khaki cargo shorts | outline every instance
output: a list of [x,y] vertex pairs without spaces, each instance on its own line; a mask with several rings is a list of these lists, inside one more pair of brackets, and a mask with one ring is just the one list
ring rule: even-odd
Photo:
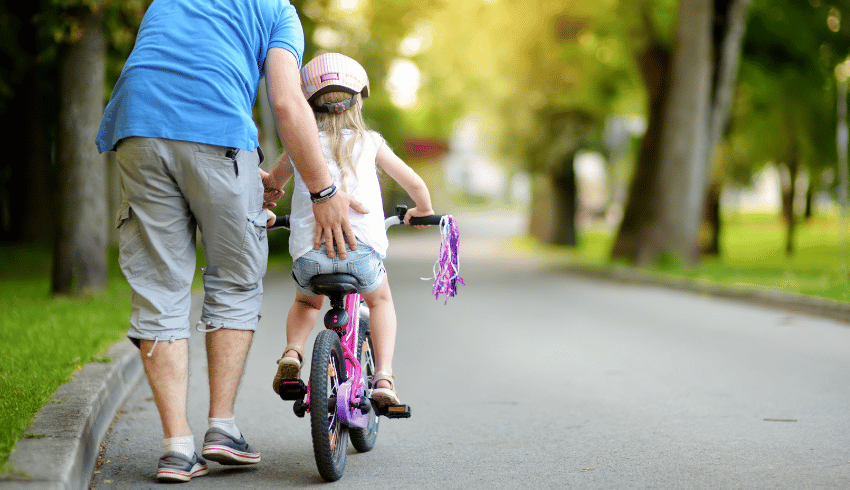
[[262,209],[263,188],[258,169],[259,153],[188,142],[150,138],[129,138],[120,142],[116,150],[122,189],[122,203],[117,217],[120,234],[120,266],[132,289],[132,309],[128,337],[138,345],[138,340],[176,340],[190,337],[190,320],[191,284],[196,268],[196,229],[200,229],[205,261],[203,267],[204,301],[200,321],[211,327],[254,331],[259,318],[263,290],[262,281],[267,265],[266,212]]

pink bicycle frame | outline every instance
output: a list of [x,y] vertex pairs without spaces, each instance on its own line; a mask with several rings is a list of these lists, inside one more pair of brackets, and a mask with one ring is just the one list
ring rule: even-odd
[[[366,428],[368,424],[368,414],[363,412],[358,408],[362,400],[367,397],[368,387],[363,386],[362,367],[359,360],[362,346],[358,344],[360,323],[359,318],[362,296],[355,292],[347,295],[345,299],[345,309],[349,316],[349,320],[344,334],[341,341],[345,362],[347,381],[340,383],[337,389],[337,415],[346,426],[360,428]],[[304,403],[309,407],[310,399],[309,379]]]

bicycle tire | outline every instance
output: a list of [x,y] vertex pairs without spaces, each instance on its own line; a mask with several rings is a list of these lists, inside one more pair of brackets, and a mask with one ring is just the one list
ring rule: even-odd
[[[360,352],[360,360],[364,381],[364,385],[368,387],[371,382],[376,371],[375,365],[374,354],[368,317],[361,315],[360,319],[358,344]],[[368,425],[365,429],[351,428],[349,431],[350,440],[355,449],[360,452],[368,452],[374,447],[378,432],[380,419],[373,407],[368,414]],[[367,400],[368,404],[372,402]]]
[[341,479],[345,466],[348,442],[348,432],[337,413],[336,406],[337,389],[346,379],[345,363],[341,343],[337,334],[329,330],[322,330],[317,336],[313,350],[310,379],[310,412],[312,441],[318,470],[323,479],[330,482]]

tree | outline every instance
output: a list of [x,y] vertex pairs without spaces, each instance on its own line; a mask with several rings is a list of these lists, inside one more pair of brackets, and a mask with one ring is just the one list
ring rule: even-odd
[[[351,5],[325,0],[293,0],[292,3],[298,11],[305,31],[305,62],[323,51],[336,51],[356,59],[367,71],[372,89],[365,114],[369,123],[383,135],[392,146],[397,148],[402,138],[402,129],[411,126],[415,121],[392,103],[385,87],[388,74],[394,61],[410,56],[401,52],[400,46],[404,40],[438,8],[439,2],[435,0],[425,0],[417,2],[400,2],[393,0],[372,0]],[[425,112],[431,112],[427,107]]]
[[3,61],[0,71],[0,112],[7,121],[15,121],[15,124],[7,124],[0,136],[3,147],[7,149],[6,156],[0,163],[0,241],[26,241],[51,238],[54,224],[50,221],[51,201],[55,179],[51,162],[51,149],[57,112],[56,84],[57,72],[54,64],[44,61],[44,53],[49,42],[33,26],[33,20],[41,11],[40,2],[6,2],[0,6],[0,55]]
[[[715,13],[713,27],[713,45],[717,54],[715,76],[710,111],[706,150],[706,161],[710,167],[718,157],[718,146],[727,132],[731,111],[732,100],[736,89],[746,22],[751,5],[751,0],[715,0]],[[721,186],[715,178],[709,177],[709,184],[705,196],[705,202],[703,210],[703,221],[707,223],[711,233],[708,243],[701,246],[701,253],[717,255],[720,253],[721,217],[720,202]]]
[[658,181],[660,173],[660,140],[671,81],[670,72],[672,54],[669,41],[665,34],[664,23],[652,18],[649,5],[644,5],[639,13],[647,41],[637,44],[634,50],[636,61],[645,84],[647,100],[647,129],[641,143],[623,215],[611,253],[613,258],[624,258],[635,262],[643,238],[644,228],[654,217],[655,195],[653,190],[659,187]]
[[[304,28],[306,43],[304,57],[305,62],[322,52],[329,51],[339,52],[358,60],[365,68],[369,76],[371,88],[364,115],[369,126],[379,131],[393,149],[404,157],[401,143],[405,136],[412,134],[431,136],[436,133],[444,137],[443,125],[430,123],[439,111],[428,105],[420,104],[412,111],[407,112],[393,103],[386,87],[388,76],[394,63],[399,60],[410,60],[415,54],[405,53],[401,46],[404,40],[412,35],[417,29],[426,24],[439,4],[437,0],[426,0],[415,2],[400,2],[393,0],[372,0],[355,4],[325,0],[293,0],[292,3],[298,11]],[[386,211],[391,211],[397,202],[396,194],[403,192],[389,178],[384,187]],[[268,114],[261,124],[263,134],[276,134],[268,122],[272,115]],[[274,143],[268,142],[268,146],[277,148],[276,136],[272,136]]]
[[55,162],[58,181],[56,206],[58,220],[54,243],[52,291],[59,294],[74,294],[105,287],[107,275],[107,228],[113,223],[108,215],[105,160],[97,152],[94,142],[106,99],[104,89],[108,65],[107,60],[110,46],[128,52],[134,38],[135,29],[148,3],[141,0],[115,1],[81,0],[52,0],[43,4],[43,9],[35,18],[43,36],[56,42],[40,54],[46,59],[53,59],[58,67],[58,116],[55,134]]
[[103,94],[105,75],[107,40],[103,12],[96,8],[81,6],[71,11],[66,11],[71,23],[71,34],[60,48],[60,99],[59,128],[57,136],[57,161],[60,179],[58,231],[54,245],[53,293],[69,294],[87,290],[105,288],[107,280],[107,227],[110,222],[107,215],[105,161],[93,144],[104,109]]
[[707,169],[707,140],[713,59],[711,40],[712,0],[681,0],[679,6],[678,37],[672,61],[670,91],[662,124],[659,150],[660,170],[655,191],[656,211],[654,218],[647,226],[637,257],[638,264],[644,265],[656,262],[665,251],[670,251],[692,263],[698,261],[697,235],[705,192]]
[[[575,212],[576,196],[573,161],[579,150],[600,148],[602,123],[627,93],[640,92],[622,37],[621,22],[611,2],[536,0],[520,4],[508,2],[451,2],[432,18],[433,32],[439,32],[428,51],[421,56],[426,82],[423,98],[446,114],[472,116],[482,121],[482,137],[509,171],[520,169],[536,174],[536,188],[532,214],[532,233],[543,241],[570,245],[576,242]],[[475,29],[466,28],[467,19],[475,19]]]
[[737,158],[749,159],[738,166],[737,173],[741,173],[741,166],[751,172],[769,161],[781,166],[785,177],[782,192],[782,215],[787,227],[785,249],[787,254],[793,254],[795,229],[798,218],[794,206],[799,175],[810,175],[808,195],[823,169],[833,169],[836,162],[835,129],[835,111],[836,91],[835,68],[846,59],[850,45],[850,24],[841,21],[842,13],[847,11],[845,3],[815,0],[809,2],[753,0],[753,9],[743,53],[741,93],[750,102],[737,104],[731,137]]
[[[613,257],[624,257],[640,265],[653,264],[669,252],[692,265],[699,260],[699,225],[708,188],[710,164],[714,150],[714,135],[722,132],[728,118],[729,94],[733,89],[741,36],[740,25],[748,10],[746,2],[701,0],[682,0],[679,6],[676,44],[669,67],[662,65],[643,73],[653,75],[650,94],[650,119],[639,164],[648,164],[647,168],[638,167],[626,210],[612,253]],[[648,46],[657,52],[652,61],[666,63],[666,52],[660,43],[652,43]],[[720,15],[720,29],[716,29],[714,19]]]

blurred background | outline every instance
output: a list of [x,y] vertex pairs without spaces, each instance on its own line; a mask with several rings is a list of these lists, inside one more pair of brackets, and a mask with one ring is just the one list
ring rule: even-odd
[[[369,73],[372,91],[364,109],[369,123],[429,183],[436,212],[455,214],[461,231],[461,257],[477,257],[495,269],[508,263],[527,264],[530,253],[551,266],[604,272],[613,269],[748,289],[766,289],[849,302],[847,77],[850,72],[850,0],[294,0],[306,31],[305,61],[324,51],[338,51],[361,61]],[[108,362],[107,349],[125,337],[131,292],[117,265],[116,210],[121,194],[111,153],[99,155],[93,143],[106,101],[134,44],[136,32],[150,0],[31,0],[0,2],[0,149],[0,414],[0,466],[53,391],[89,362]],[[254,114],[268,160],[280,151],[261,86]],[[271,267],[284,268],[289,258],[284,232],[270,237]],[[404,194],[385,180],[385,206],[406,202]],[[278,213],[288,212],[288,197],[282,198]],[[472,290],[477,278],[462,274]]]
[[[300,13],[307,38],[305,61],[324,51],[338,51],[361,61],[371,77],[372,93],[364,108],[369,122],[429,182],[438,212],[467,209],[520,213],[526,217],[529,241],[536,246],[580,247],[585,237],[605,235],[596,260],[648,267],[669,262],[689,268],[732,252],[752,239],[725,240],[724,230],[753,216],[781,228],[781,240],[770,253],[792,258],[800,246],[795,237],[802,225],[815,222],[827,232],[814,240],[833,260],[821,268],[838,271],[846,286],[847,138],[846,99],[850,49],[850,6],[846,0],[531,0],[418,0],[291,0]],[[52,251],[52,292],[73,293],[106,286],[108,250],[117,240],[113,219],[120,192],[110,154],[98,155],[93,142],[99,121],[149,0],[34,0],[0,4],[0,111],[5,121],[0,166],[0,241],[7,244],[41,244]],[[266,155],[280,154],[262,90],[255,113]],[[406,198],[387,181],[385,201],[388,207]],[[282,239],[273,253],[287,253]],[[277,212],[287,212],[286,197]]]

